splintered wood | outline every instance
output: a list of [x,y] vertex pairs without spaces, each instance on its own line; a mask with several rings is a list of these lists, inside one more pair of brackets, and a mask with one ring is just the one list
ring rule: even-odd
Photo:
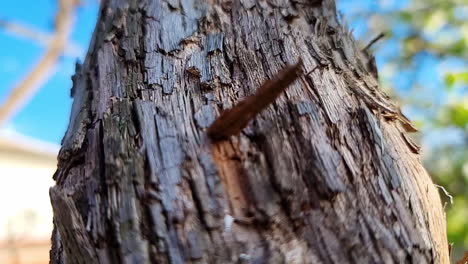
[[279,72],[275,78],[266,81],[258,90],[255,94],[248,97],[230,109],[224,111],[213,123],[208,129],[207,133],[212,139],[217,140],[225,138],[240,133],[241,130],[247,126],[248,122],[269,105],[291,84],[299,77],[302,64],[302,60],[301,59],[295,64],[287,67]]
[[377,111],[388,120],[398,120],[405,131],[410,133],[419,131],[411,122],[401,111],[399,107],[393,103],[385,93],[379,89],[375,79],[369,75],[365,75],[357,76],[353,73],[349,72],[343,72],[344,76],[344,80],[349,88],[355,93],[357,97],[365,102],[368,107]]

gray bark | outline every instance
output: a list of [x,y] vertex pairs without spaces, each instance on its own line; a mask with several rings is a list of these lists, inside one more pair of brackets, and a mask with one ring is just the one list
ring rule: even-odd
[[[198,0],[108,0],[102,2],[100,15],[85,62],[77,67],[72,90],[74,101],[69,127],[63,139],[55,185],[50,191],[54,214],[54,230],[52,237],[51,263],[397,263],[449,263],[444,214],[437,191],[421,164],[418,152],[396,120],[385,119],[377,113],[386,107],[372,104],[379,93],[371,56],[362,52],[347,29],[338,22],[333,0],[204,1]],[[303,74],[272,104],[263,111],[238,135],[219,141],[209,140],[205,131],[222,110],[230,108],[243,98],[254,93],[265,80],[273,78],[279,70],[299,59],[303,60]],[[359,92],[361,88],[371,94]]]

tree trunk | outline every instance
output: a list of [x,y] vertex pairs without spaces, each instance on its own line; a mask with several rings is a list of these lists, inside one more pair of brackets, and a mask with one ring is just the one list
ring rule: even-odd
[[[417,148],[402,131],[401,118],[388,116],[398,112],[378,89],[372,57],[358,47],[347,28],[339,24],[333,0],[206,1],[196,0],[103,0],[100,15],[86,61],[77,67],[72,90],[74,101],[69,127],[63,140],[58,169],[54,177],[56,184],[50,191],[54,214],[54,231],[52,237],[51,263],[378,263],[449,263],[444,214],[437,190],[421,164]],[[273,78],[284,67],[296,62],[300,57],[303,61],[302,74],[278,99],[253,119],[241,133],[222,140],[211,140],[205,132],[222,110],[230,108],[257,90],[265,80]]]

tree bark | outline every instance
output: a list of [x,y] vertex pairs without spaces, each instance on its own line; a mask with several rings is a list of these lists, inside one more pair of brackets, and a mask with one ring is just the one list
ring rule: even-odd
[[[437,190],[421,164],[417,149],[406,135],[398,121],[383,117],[389,110],[375,102],[377,97],[387,100],[378,89],[371,57],[356,44],[347,28],[339,24],[333,0],[204,1],[198,0],[102,0],[100,15],[85,62],[77,67],[72,90],[74,101],[68,130],[62,142],[55,185],[50,191],[54,214],[54,231],[52,235],[51,263],[413,263],[449,263],[444,214]],[[295,63],[299,58],[303,60],[302,75],[278,99],[253,119],[241,133],[222,140],[211,140],[205,132],[221,111],[230,108],[257,90],[265,80],[272,78],[287,65]]]

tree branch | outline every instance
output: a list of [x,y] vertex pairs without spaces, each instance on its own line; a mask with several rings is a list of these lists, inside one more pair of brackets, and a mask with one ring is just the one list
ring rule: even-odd
[[223,112],[213,123],[208,129],[207,132],[210,137],[215,140],[225,138],[238,133],[261,111],[269,105],[293,82],[297,79],[303,62],[300,59],[296,64],[287,67],[278,73],[276,77],[271,80],[266,81],[258,90],[255,94],[248,97],[230,109]]
[[[46,47],[50,45],[53,39],[53,35],[39,30],[34,28],[29,27],[15,22],[5,20],[0,18],[0,28],[4,29],[7,32],[14,36],[26,38]],[[80,45],[73,43],[69,41],[65,47],[64,54],[71,57],[79,57],[84,53],[83,49]]]
[[367,51],[371,46],[384,37],[385,37],[385,34],[384,33],[380,33],[380,34],[373,38],[369,43],[363,50],[363,51]]

